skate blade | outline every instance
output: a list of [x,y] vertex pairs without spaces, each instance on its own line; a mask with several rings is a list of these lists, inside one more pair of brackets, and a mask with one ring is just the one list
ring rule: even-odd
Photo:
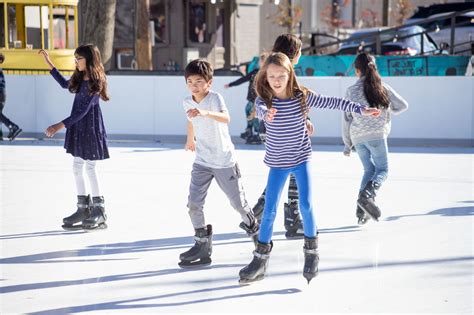
[[179,267],[183,268],[184,269],[196,269],[209,266],[212,262],[211,258],[207,259],[189,262],[187,261],[182,261],[178,263]]
[[379,221],[377,217],[374,216],[367,210],[366,209],[362,204],[358,202],[359,207],[372,219],[378,222]]
[[83,226],[84,231],[91,232],[95,231],[104,230],[108,228],[107,224],[103,223],[100,224],[96,226]]
[[74,225],[76,226],[72,225],[73,226],[69,225],[62,225],[62,228],[66,231],[76,231],[84,229],[82,225]]
[[264,275],[260,275],[253,279],[239,279],[239,285],[243,286],[247,286],[259,281],[263,280],[264,279]]

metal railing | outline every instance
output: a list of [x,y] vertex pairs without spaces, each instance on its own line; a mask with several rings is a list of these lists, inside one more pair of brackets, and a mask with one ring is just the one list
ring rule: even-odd
[[[396,40],[416,36],[421,36],[421,50],[420,54],[425,54],[423,45],[424,37],[423,35],[441,29],[438,25],[433,29],[428,29],[422,32],[407,35],[401,37],[394,33],[400,30],[411,26],[424,25],[429,23],[450,20],[450,25],[442,28],[451,28],[450,37],[449,51],[450,55],[455,53],[455,47],[471,43],[471,49],[467,49],[459,52],[472,51],[474,47],[472,38],[466,42],[455,44],[455,30],[457,26],[462,26],[468,24],[469,22],[456,23],[456,17],[457,17],[470,12],[474,12],[474,9],[470,9],[448,14],[442,17],[428,18],[398,26],[384,29],[380,29],[375,32],[367,34],[363,34],[342,40],[336,39],[338,40],[315,46],[313,38],[310,46],[302,49],[302,53],[317,54],[318,51],[328,47],[354,41],[360,40],[361,47],[374,44],[374,41],[365,42],[364,40],[375,38],[375,54],[380,55],[382,51],[382,44]],[[385,34],[395,34],[391,39],[382,41],[381,37]],[[318,32],[314,34],[320,35]],[[443,47],[440,47],[440,52]]]

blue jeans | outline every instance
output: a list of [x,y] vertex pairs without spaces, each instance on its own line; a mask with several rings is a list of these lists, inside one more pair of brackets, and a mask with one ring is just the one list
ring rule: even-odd
[[276,216],[277,208],[283,188],[290,173],[293,173],[295,176],[299,193],[299,205],[303,221],[304,235],[307,237],[315,237],[317,232],[315,218],[313,213],[312,192],[310,165],[309,161],[290,168],[270,168],[267,183],[265,205],[259,235],[259,242],[267,244],[271,241],[273,230],[273,224]]
[[387,139],[378,139],[376,140],[371,140],[362,142],[355,145],[355,149],[359,156],[364,168],[364,173],[359,191],[363,190],[369,181],[373,181],[380,185],[386,180],[388,173],[388,154]]

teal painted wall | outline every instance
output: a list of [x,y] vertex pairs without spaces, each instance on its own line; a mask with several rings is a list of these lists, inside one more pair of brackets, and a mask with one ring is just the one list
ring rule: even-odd
[[[409,56],[380,56],[375,58],[379,73],[384,76],[464,76],[470,59],[470,56],[417,56],[413,57]],[[295,71],[298,76],[354,76],[355,74],[352,65],[356,56],[340,56],[302,56],[295,67]],[[258,59],[256,56],[249,65],[249,71],[252,71],[258,64]]]

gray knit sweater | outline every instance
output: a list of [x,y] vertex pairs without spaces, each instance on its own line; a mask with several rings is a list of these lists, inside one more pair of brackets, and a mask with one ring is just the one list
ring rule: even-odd
[[[393,114],[397,115],[408,109],[408,105],[407,101],[394,91],[388,84],[382,83],[383,85],[389,92],[390,104],[388,109],[382,109],[380,114],[378,117],[368,116],[363,116],[360,114],[349,112],[343,113],[343,119],[342,128],[343,140],[345,145],[344,152],[350,152],[353,146],[361,142],[372,140],[387,138],[391,128],[391,115]],[[363,83],[364,77],[361,77],[356,83],[348,88],[345,97],[349,100],[359,103],[368,107],[369,105],[365,97],[363,89]]]

